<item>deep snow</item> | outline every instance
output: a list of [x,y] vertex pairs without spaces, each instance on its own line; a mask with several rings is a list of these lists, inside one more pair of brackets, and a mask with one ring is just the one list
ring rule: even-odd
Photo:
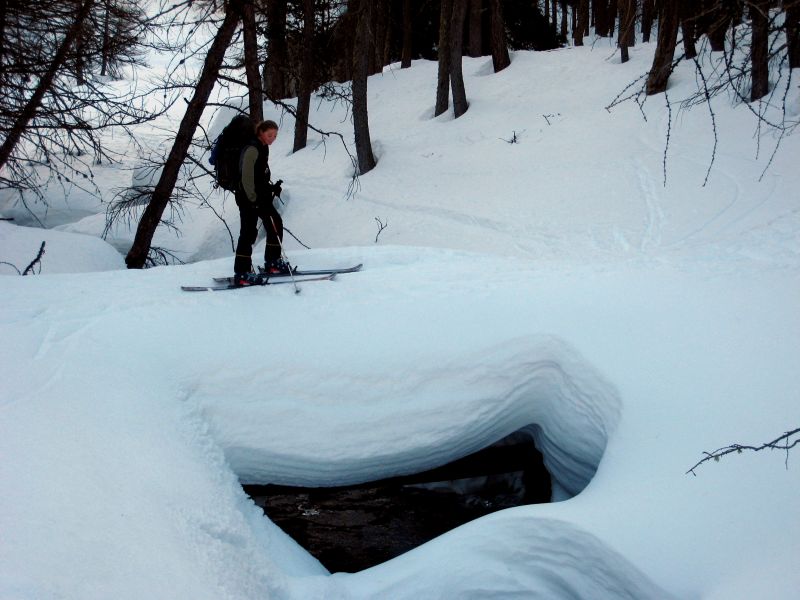
[[[720,142],[707,186],[703,184],[714,139],[703,107],[674,113],[665,181],[662,169],[667,113],[662,96],[647,100],[645,121],[635,104],[604,110],[621,89],[649,67],[653,45],[636,46],[626,66],[602,39],[593,46],[542,53],[516,52],[510,69],[493,75],[489,58],[464,60],[469,112],[432,119],[436,65],[422,61],[370,78],[370,124],[379,164],[346,199],[351,161],[335,139],[290,156],[292,121],[286,115],[271,157],[272,171],[285,181],[285,223],[311,250],[286,237],[291,261],[303,268],[364,262],[364,272],[304,285],[297,296],[290,285],[201,294],[182,293],[179,284],[202,284],[231,270],[231,241],[223,224],[207,209],[189,206],[183,215],[182,237],[160,230],[156,241],[192,263],[129,273],[112,247],[97,240],[104,227],[103,206],[88,197],[48,196],[56,230],[29,229],[24,210],[0,203],[16,224],[0,223],[0,259],[23,269],[46,239],[40,276],[2,277],[0,435],[0,598],[706,598],[794,598],[800,586],[800,489],[794,455],[742,453],[685,474],[704,452],[733,442],[763,443],[800,423],[799,212],[796,134],[787,138],[761,181],[769,135],[757,156],[752,115],[726,97],[713,100]],[[509,509],[469,523],[409,553],[361,573],[332,575],[263,516],[242,491],[238,481],[322,485],[357,482],[434,467],[478,449],[520,428],[534,436],[556,484],[556,503]],[[343,109],[319,100],[312,120],[320,129],[351,133]],[[694,88],[694,74],[683,64],[669,94],[675,103]],[[215,192],[210,197],[235,233],[238,224],[232,199]],[[107,165],[95,178],[110,196],[125,170]],[[108,240],[125,252],[133,233],[120,224]],[[797,87],[790,94],[791,119],[800,114]],[[68,220],[67,203],[84,215]]]

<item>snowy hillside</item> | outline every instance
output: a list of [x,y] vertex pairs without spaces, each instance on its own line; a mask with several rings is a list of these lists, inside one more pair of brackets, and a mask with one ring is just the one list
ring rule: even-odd
[[[719,141],[707,182],[715,135],[704,107],[679,112],[678,102],[694,90],[695,76],[689,65],[679,67],[668,94],[674,103],[664,179],[664,158],[669,112],[662,96],[648,98],[643,113],[633,102],[605,110],[622,89],[650,67],[653,45],[638,45],[624,66],[608,42],[544,53],[516,52],[510,68],[494,75],[489,58],[464,60],[469,112],[432,118],[437,65],[419,60],[403,71],[396,64],[369,80],[370,126],[379,166],[359,180],[356,196],[347,198],[352,163],[338,139],[311,136],[309,148],[291,156],[292,120],[265,105],[266,116],[282,122],[269,164],[284,183],[284,220],[302,244],[287,236],[290,261],[303,268],[364,263],[364,271],[324,282],[254,288],[218,293],[184,293],[180,284],[206,284],[232,270],[231,240],[224,224],[207,208],[187,206],[179,234],[160,230],[155,241],[190,264],[127,272],[117,250],[126,251],[133,232],[122,222],[103,243],[104,207],[51,190],[38,218],[58,230],[34,229],[24,210],[4,199],[0,227],[0,260],[23,270],[46,241],[37,276],[19,277],[10,265],[0,265],[3,386],[0,409],[0,599],[307,598],[617,598],[790,599],[800,587],[800,486],[795,455],[769,452],[735,454],[686,473],[706,452],[732,443],[761,444],[800,424],[800,220],[797,134],[787,137],[768,166],[775,138],[764,132],[758,144],[753,113],[721,95],[712,102]],[[359,573],[332,574],[271,522],[244,494],[239,482],[323,486],[362,482],[437,467],[519,431],[534,438],[554,482],[554,502],[505,510],[464,525],[398,558]],[[311,120],[318,129],[352,135],[345,108],[317,99]],[[136,157],[125,166],[101,168],[98,184],[110,198]],[[234,236],[239,226],[234,203],[203,182]],[[800,90],[790,92],[791,118],[800,117]]]

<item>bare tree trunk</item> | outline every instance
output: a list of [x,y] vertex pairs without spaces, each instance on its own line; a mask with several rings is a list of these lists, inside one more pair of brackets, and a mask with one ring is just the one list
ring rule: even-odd
[[374,5],[373,10],[373,22],[372,26],[373,36],[373,47],[371,55],[370,69],[370,73],[373,74],[382,72],[384,64],[384,51],[389,29],[388,25],[390,8],[388,0],[373,0]]
[[671,74],[675,48],[677,43],[677,34],[679,22],[680,2],[683,0],[662,0],[659,12],[659,25],[657,46],[652,67],[649,73],[646,85],[646,94],[651,95],[666,91],[668,79]]
[[567,0],[561,0],[561,10],[562,8],[560,27],[560,34],[566,41],[568,34],[568,4]]
[[178,175],[192,141],[193,136],[215,83],[227,49],[232,39],[239,21],[239,15],[233,6],[229,6],[224,19],[207,54],[199,80],[180,125],[176,137],[151,198],[141,217],[133,244],[126,257],[127,268],[143,268],[146,262],[153,236],[179,176]]
[[462,69],[463,30],[468,0],[453,0],[451,33],[450,40],[450,79],[452,90],[455,119],[467,112],[468,106]]
[[291,96],[288,83],[285,67],[288,63],[288,51],[286,37],[287,0],[267,0],[266,10],[268,43],[267,48],[267,57],[264,69],[264,87],[267,97],[274,99],[282,99]]
[[438,48],[438,68],[436,98],[434,116],[438,116],[446,112],[449,106],[450,51],[451,45],[451,29],[452,7],[453,0],[441,0],[440,7],[439,39]]
[[28,125],[35,116],[45,95],[50,89],[59,71],[64,64],[71,48],[76,41],[80,33],[94,3],[94,0],[85,0],[80,6],[75,16],[75,20],[67,31],[48,68],[39,81],[32,95],[12,125],[0,149],[0,169],[5,165]]
[[699,15],[701,8],[697,7],[694,0],[680,0],[680,13],[679,18],[683,41],[684,51],[686,58],[691,59],[695,58],[697,54],[695,42],[697,35],[697,27]]
[[621,62],[624,63],[629,60],[629,53],[628,48],[634,45],[635,41],[635,30],[636,4],[635,0],[619,0],[619,33],[618,42],[621,52]]
[[609,0],[593,0],[592,4],[595,27],[595,34],[601,37],[609,37]]
[[649,43],[652,30],[654,7],[654,0],[643,0],[642,5],[642,18],[641,23],[642,39],[643,43]]
[[303,43],[301,53],[300,78],[295,123],[293,153],[306,147],[308,134],[308,118],[310,113],[311,97],[313,85],[313,48],[315,23],[314,0],[303,0],[303,17],[304,21],[303,28]]
[[501,7],[500,0],[490,0],[491,14],[491,44],[494,72],[498,72],[504,69],[510,65],[510,57],[508,51],[505,29],[505,25]]
[[589,0],[578,0],[577,11],[577,23],[573,30],[574,46],[584,46],[583,40],[585,32],[588,28],[589,18]]
[[733,13],[731,0],[715,0],[714,6],[709,9],[707,31],[707,35],[710,45],[712,51],[720,52],[725,50],[725,40],[726,34],[733,20]]
[[358,166],[358,174],[362,175],[373,169],[376,163],[372,150],[369,128],[367,97],[370,46],[372,41],[370,35],[370,26],[372,22],[372,0],[359,0],[358,5],[358,15],[355,34],[353,53],[353,75],[352,84],[354,132]]
[[482,0],[469,0],[468,43],[468,55],[471,57],[480,57],[482,54]]
[[259,72],[257,36],[254,5],[252,0],[244,0],[242,6],[243,39],[244,45],[245,69],[248,88],[248,101],[250,118],[255,122],[263,121],[263,94],[261,78]]
[[787,44],[787,50],[789,61],[789,66],[791,69],[800,68],[800,0],[784,0],[784,8],[786,12],[785,21]]
[[412,54],[413,28],[412,0],[403,0],[403,36],[401,60],[401,68],[408,68],[411,66]]
[[768,56],[769,36],[769,0],[753,0],[750,9],[752,24],[752,66],[751,77],[752,81],[751,96],[751,101],[758,100],[767,94],[769,90]]

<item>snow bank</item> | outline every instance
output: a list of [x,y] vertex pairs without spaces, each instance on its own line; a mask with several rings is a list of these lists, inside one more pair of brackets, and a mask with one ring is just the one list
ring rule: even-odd
[[0,263],[10,263],[0,265],[0,274],[15,275],[24,270],[38,255],[42,242],[45,244],[44,254],[36,266],[34,272],[43,274],[78,273],[119,269],[125,267],[123,258],[111,245],[94,236],[70,234],[52,230],[18,226],[11,223],[0,221]]

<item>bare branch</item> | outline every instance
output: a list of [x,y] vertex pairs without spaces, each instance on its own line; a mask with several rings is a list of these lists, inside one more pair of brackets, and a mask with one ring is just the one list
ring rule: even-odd
[[800,437],[793,440],[789,439],[793,436],[800,434],[800,428],[795,429],[787,432],[769,442],[764,443],[758,446],[734,444],[720,448],[711,452],[704,452],[705,457],[699,461],[688,470],[686,474],[690,473],[696,476],[695,470],[703,464],[711,460],[718,461],[721,457],[735,452],[740,453],[746,450],[756,452],[766,449],[775,450],[784,450],[786,453],[785,465],[788,470],[788,454],[790,449],[796,446],[800,445]]
[[[33,271],[36,265],[39,264],[45,252],[45,241],[42,241],[41,245],[36,257],[34,259],[26,268],[22,273],[23,277],[24,276],[34,272]],[[41,272],[41,265],[39,268],[39,272]]]

